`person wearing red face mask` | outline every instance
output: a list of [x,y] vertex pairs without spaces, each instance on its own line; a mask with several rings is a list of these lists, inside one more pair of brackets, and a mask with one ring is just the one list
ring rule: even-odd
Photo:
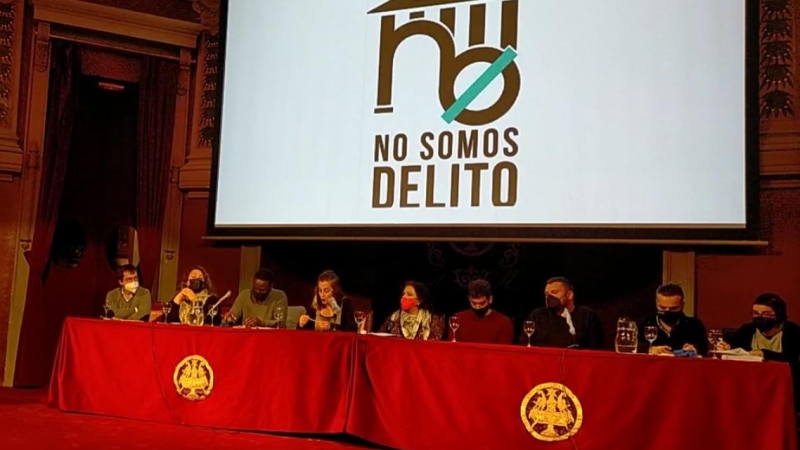
[[393,334],[407,339],[426,340],[441,340],[444,333],[444,317],[433,313],[429,310],[430,299],[429,292],[423,284],[413,281],[409,281],[404,284],[403,294],[400,300],[401,309],[391,314],[380,328],[380,332]]

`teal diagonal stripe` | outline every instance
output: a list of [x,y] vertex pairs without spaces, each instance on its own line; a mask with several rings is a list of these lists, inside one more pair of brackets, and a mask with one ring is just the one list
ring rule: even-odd
[[507,47],[504,51],[468,88],[441,116],[448,124],[452,123],[506,68],[513,62],[518,53],[511,47]]

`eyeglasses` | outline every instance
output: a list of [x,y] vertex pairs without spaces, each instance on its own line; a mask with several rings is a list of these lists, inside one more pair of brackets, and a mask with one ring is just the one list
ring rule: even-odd
[[763,314],[755,313],[755,311],[752,315],[753,318],[763,318],[772,319],[776,318],[776,317],[775,313],[761,313]]

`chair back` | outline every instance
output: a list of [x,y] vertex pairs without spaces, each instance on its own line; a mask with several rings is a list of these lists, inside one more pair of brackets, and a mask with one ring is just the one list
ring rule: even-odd
[[287,308],[286,323],[286,329],[296,329],[297,327],[300,316],[306,314],[306,308],[303,306],[290,306]]

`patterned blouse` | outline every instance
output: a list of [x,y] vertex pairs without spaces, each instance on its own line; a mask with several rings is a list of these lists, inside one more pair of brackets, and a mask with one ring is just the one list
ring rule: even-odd
[[388,317],[381,327],[380,332],[385,333],[389,333],[409,339],[424,340],[442,340],[444,333],[444,316],[432,314],[429,310],[421,309],[413,315],[401,310],[396,311]]

